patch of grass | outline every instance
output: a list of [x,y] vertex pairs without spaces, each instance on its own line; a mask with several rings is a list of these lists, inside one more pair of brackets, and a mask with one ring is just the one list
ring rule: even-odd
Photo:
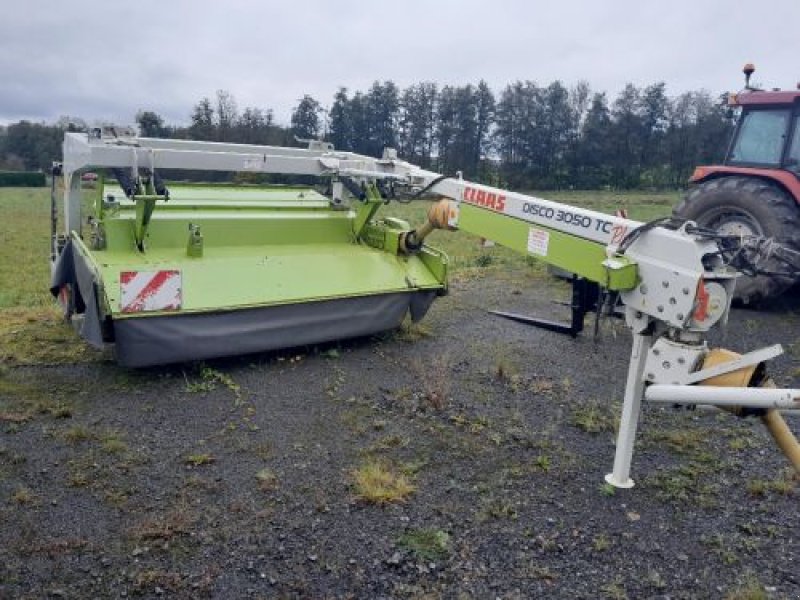
[[791,474],[789,474],[772,480],[752,479],[747,482],[746,487],[749,494],[755,497],[765,497],[771,492],[783,495],[789,495],[793,493],[796,484]]
[[75,444],[91,440],[96,437],[94,432],[85,425],[75,425],[75,426],[68,428],[63,434],[64,439],[70,443]]
[[751,576],[750,576],[744,584],[729,591],[725,596],[725,600],[768,600],[769,597],[764,587],[758,580]]
[[752,448],[758,446],[755,442],[751,437],[747,437],[743,435],[732,437],[732,438],[728,440],[728,446],[731,450],[738,451]]
[[215,462],[215,458],[209,453],[194,453],[186,456],[184,460],[185,464],[196,467],[211,464]]
[[128,451],[128,446],[124,439],[124,434],[115,430],[109,430],[104,432],[98,437],[103,451],[110,454],[120,454]]
[[571,423],[575,426],[584,431],[589,433],[612,432],[616,431],[617,420],[609,408],[602,406],[597,401],[593,401],[574,407],[571,417]]
[[552,467],[552,465],[550,457],[546,455],[538,455],[534,461],[534,465],[540,470],[544,472],[549,472]]
[[702,507],[711,507],[715,505],[718,487],[706,481],[706,476],[714,470],[713,465],[696,462],[692,462],[681,466],[663,471],[647,478],[645,484],[657,490],[657,497],[662,500],[673,502],[691,502]]
[[411,477],[416,475],[424,468],[430,464],[430,460],[425,457],[418,457],[418,458],[405,462],[400,465],[400,471],[405,475]]
[[709,432],[702,429],[676,429],[672,430],[653,430],[649,432],[649,437],[659,444],[664,444],[677,454],[690,454],[700,449],[709,438]]
[[17,504],[22,505],[28,505],[33,504],[36,500],[36,496],[33,491],[28,488],[24,486],[20,486],[11,494],[11,500]]
[[627,600],[628,596],[621,582],[617,580],[614,581],[601,586],[600,591],[603,592],[604,596],[610,600]]
[[168,541],[177,536],[189,534],[197,519],[196,515],[187,507],[182,506],[166,513],[147,517],[130,529],[129,534],[131,538],[138,542],[152,540]]
[[80,488],[87,487],[92,483],[93,479],[87,468],[71,460],[69,467],[68,474],[68,485],[71,487]]
[[21,465],[25,464],[27,462],[27,458],[25,455],[0,447],[0,481],[7,479],[19,469]]
[[449,554],[450,548],[450,537],[448,533],[442,530],[429,528],[430,529],[417,529],[408,531],[401,535],[397,541],[399,546],[410,552],[418,559],[424,561],[430,561],[444,558]]
[[519,353],[515,353],[509,348],[497,348],[494,357],[494,375],[498,380],[507,382],[518,385],[520,377],[518,363],[516,357]]
[[710,548],[714,553],[718,555],[720,559],[724,564],[731,565],[739,562],[739,558],[734,549],[734,544],[729,544],[722,534],[714,534],[714,535],[701,537],[701,542]]
[[601,552],[607,550],[611,545],[611,541],[609,537],[604,533],[600,533],[593,538],[592,542],[592,546],[593,550],[597,552]]
[[[59,309],[54,305],[32,307],[16,307],[0,311],[0,362],[12,365],[65,364],[102,361],[106,354],[91,347],[82,340],[71,325],[65,322]],[[45,288],[48,284],[46,280],[42,283]]]
[[52,416],[56,418],[69,418],[72,414],[72,406],[63,401],[62,396],[74,390],[65,389],[69,386],[61,386],[55,391],[36,380],[28,380],[18,381],[7,375],[0,377],[0,423],[4,422],[16,426],[22,425],[32,420],[38,416]]
[[484,501],[479,516],[481,520],[496,519],[505,519],[516,520],[518,517],[518,513],[515,507],[511,502],[504,498],[496,497],[491,497]]
[[1,188],[0,193],[0,203],[3,215],[3,231],[0,246],[0,308],[4,309],[17,306],[38,307],[49,305],[52,301],[48,291],[50,275],[48,246],[49,226],[44,225],[49,222],[49,188]]
[[408,343],[413,343],[425,338],[431,337],[433,334],[431,329],[422,322],[415,323],[408,318],[402,322],[400,328],[394,333],[394,338],[400,341]]
[[252,450],[253,452],[260,460],[265,461],[269,459],[272,453],[272,445],[267,441],[257,443]]
[[186,383],[185,390],[188,393],[204,393],[212,391],[221,385],[232,392],[237,402],[241,401],[241,388],[239,384],[235,382],[231,376],[216,369],[207,366],[201,365],[199,372],[200,381],[190,381],[185,372],[184,377]]
[[137,595],[153,594],[157,587],[162,595],[166,591],[173,593],[177,593],[186,588],[189,584],[180,573],[162,570],[163,569],[146,569],[136,574],[133,578],[133,589]]
[[384,436],[375,441],[366,451],[368,453],[374,453],[385,452],[391,450],[408,446],[410,442],[409,438],[407,437],[396,434]]
[[263,468],[257,472],[255,476],[260,490],[264,492],[269,492],[278,488],[279,484],[279,480],[276,474],[271,469]]
[[610,483],[606,482],[600,486],[600,492],[604,495],[610,497],[615,495],[617,488]]
[[385,460],[370,459],[351,472],[357,498],[368,503],[381,505],[405,501],[415,491],[415,487],[407,476],[398,470]]
[[129,490],[123,489],[108,489],[103,495],[103,499],[109,504],[118,508],[124,506],[131,494]]
[[451,371],[452,365],[450,355],[442,354],[429,359],[423,362],[416,358],[412,363],[412,370],[420,383],[422,395],[427,404],[436,410],[443,410],[447,405],[450,399],[451,385]]

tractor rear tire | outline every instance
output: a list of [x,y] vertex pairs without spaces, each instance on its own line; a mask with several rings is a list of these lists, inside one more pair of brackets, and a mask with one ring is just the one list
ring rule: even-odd
[[[701,226],[732,235],[755,235],[772,238],[796,250],[800,250],[800,212],[797,202],[776,185],[768,181],[752,177],[740,176],[729,176],[707,181],[692,187],[681,203],[673,211],[675,216],[694,221]],[[779,295],[794,283],[793,279],[786,277],[771,277],[762,275],[755,277],[741,276],[736,283],[734,301],[743,305],[754,305]],[[778,270],[780,265],[768,260],[763,266],[768,269]]]

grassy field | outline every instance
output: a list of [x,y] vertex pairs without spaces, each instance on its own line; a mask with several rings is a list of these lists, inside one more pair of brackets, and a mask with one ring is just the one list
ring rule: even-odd
[[2,217],[0,228],[0,308],[19,307],[39,307],[49,305],[52,298],[47,291],[50,270],[49,265],[49,190],[42,188],[1,188],[0,193],[0,213]]

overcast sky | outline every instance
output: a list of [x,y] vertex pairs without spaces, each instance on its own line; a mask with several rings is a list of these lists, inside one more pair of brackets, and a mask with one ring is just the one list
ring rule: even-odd
[[52,121],[63,115],[131,124],[138,109],[154,110],[169,123],[187,123],[192,106],[203,96],[213,97],[219,88],[231,92],[241,107],[273,108],[278,122],[287,123],[293,106],[306,93],[328,106],[338,86],[365,91],[374,80],[392,80],[401,87],[421,81],[463,85],[485,79],[497,94],[509,82],[529,79],[544,85],[558,78],[569,86],[586,79],[594,91],[618,92],[628,81],[640,86],[663,80],[670,95],[701,88],[715,93],[741,88],[741,66],[749,60],[757,65],[755,80],[769,86],[794,87],[800,78],[800,0],[765,0],[751,4],[723,0],[563,0],[559,1],[487,0],[395,0],[291,0],[280,2],[245,0],[206,1],[172,0],[123,2],[111,0],[0,0],[0,123],[26,119]]

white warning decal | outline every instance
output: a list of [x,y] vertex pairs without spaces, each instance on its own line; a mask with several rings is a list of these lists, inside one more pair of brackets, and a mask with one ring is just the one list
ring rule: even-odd
[[180,270],[159,270],[157,271],[124,271],[120,273],[120,283],[121,291],[120,308],[123,313],[131,313],[151,311],[178,310],[182,306],[182,279]]
[[549,232],[532,227],[529,230],[527,248],[529,253],[545,257],[548,255],[549,239]]

